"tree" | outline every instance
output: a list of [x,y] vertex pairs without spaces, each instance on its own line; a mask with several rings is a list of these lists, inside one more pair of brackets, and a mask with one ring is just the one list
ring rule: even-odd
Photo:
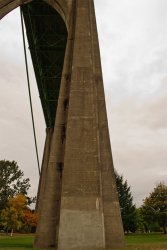
[[18,195],[16,196],[8,199],[8,200],[6,208],[2,210],[1,215],[1,222],[4,227],[7,231],[11,230],[11,237],[12,235],[14,230],[18,230],[23,226],[24,216],[24,209],[25,209],[27,204],[27,200],[25,196],[23,195]]
[[127,232],[132,231],[130,232],[135,232],[137,229],[136,212],[136,208],[134,204],[133,203],[133,198],[130,191],[130,186],[128,186],[127,180],[125,181],[123,180],[123,176],[115,172],[117,189],[121,212],[122,219],[124,231]]
[[[4,209],[7,203],[9,197],[12,197],[16,195],[16,194],[20,194],[27,195],[27,192],[30,187],[29,180],[30,182],[29,178],[24,179],[23,176],[24,176],[23,172],[19,169],[19,167],[15,161],[0,160],[0,210]],[[29,202],[31,202],[34,200],[30,198],[29,197]]]
[[141,208],[136,208],[136,214],[137,226],[137,230],[142,231],[140,232],[145,232],[146,231],[145,228],[145,223],[141,212]]
[[156,232],[160,231],[160,229],[159,224],[155,221],[153,217],[149,215],[148,214],[145,209],[145,213],[144,215],[143,210],[141,207],[136,209],[137,217],[137,229],[142,232],[148,233],[149,232]]
[[38,215],[35,211],[30,209],[31,208],[26,207],[28,208],[24,209],[24,223],[23,230],[26,232],[30,232],[34,233],[36,228],[38,219]]
[[148,224],[152,222],[152,221],[157,222],[159,223],[159,227],[160,225],[163,229],[164,234],[166,234],[167,232],[166,228],[167,226],[167,186],[163,183],[159,183],[149,195],[149,196],[145,198],[142,208],[142,213],[144,217],[145,221],[147,221]]
[[22,195],[18,195],[8,199],[7,205],[6,208],[1,211],[1,222],[4,227],[4,229],[8,231],[10,230],[11,232],[11,237],[13,233],[13,231],[17,231],[21,230],[25,232],[30,232],[33,230],[32,229],[36,228],[37,223],[37,219],[38,217],[36,212],[31,210],[27,205],[28,204],[28,200],[26,196]]

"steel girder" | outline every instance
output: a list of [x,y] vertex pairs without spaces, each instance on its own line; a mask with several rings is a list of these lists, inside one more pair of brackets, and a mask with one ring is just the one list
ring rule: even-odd
[[51,6],[40,0],[36,0],[22,6],[22,8],[28,41],[32,60],[36,78],[38,87],[43,110],[47,127],[52,127],[54,124],[59,93],[60,86],[65,53],[67,38],[67,30],[65,24],[63,20],[56,10],[54,10]]

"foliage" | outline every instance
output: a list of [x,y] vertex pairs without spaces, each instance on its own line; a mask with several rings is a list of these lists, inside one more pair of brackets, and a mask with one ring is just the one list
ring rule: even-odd
[[144,219],[142,215],[141,208],[136,208],[136,216],[137,226],[137,230],[140,232],[146,232],[145,227],[145,223]]
[[26,207],[26,197],[22,195],[18,195],[18,196],[10,198],[9,199],[6,208],[2,210],[1,215],[1,222],[6,230],[8,231],[9,230],[13,231],[14,230],[19,230],[23,225],[24,214],[24,210]]
[[[23,176],[24,176],[23,172],[19,169],[19,167],[15,161],[0,160],[0,210],[4,209],[6,206],[8,198],[16,195],[19,194],[27,195],[27,192],[30,186],[29,182],[29,178],[24,179]],[[29,198],[29,203],[32,202],[34,202],[34,198]]]
[[31,210],[27,207],[24,211],[24,225],[22,230],[24,230],[24,232],[35,232],[36,226],[37,226],[38,214],[34,211]]
[[17,195],[17,196],[9,198],[7,203],[7,207],[1,211],[1,222],[6,230],[9,231],[10,229],[12,233],[14,231],[18,231],[21,229],[25,229],[23,230],[27,232],[31,232],[31,228],[34,227],[36,227],[37,221],[37,214],[29,209],[27,206],[27,198],[23,195]]
[[145,198],[142,208],[142,214],[145,221],[149,224],[151,221],[158,222],[161,227],[163,228],[163,232],[166,234],[167,233],[166,229],[167,225],[167,187],[165,184],[161,183],[160,183],[155,187],[153,192],[151,192],[149,196]]
[[159,224],[150,216],[148,218],[148,214],[147,217],[143,212],[143,208],[138,208],[137,210],[136,208],[137,220],[137,225],[138,231],[146,233],[155,232],[159,232],[161,231],[160,228]]
[[123,180],[123,176],[118,174],[119,173],[115,173],[116,178],[116,182],[118,194],[120,206],[122,219],[124,231],[127,232],[135,232],[137,228],[136,213],[136,208],[134,204],[133,203],[133,198],[130,191],[130,186],[128,186],[127,180],[125,181]]

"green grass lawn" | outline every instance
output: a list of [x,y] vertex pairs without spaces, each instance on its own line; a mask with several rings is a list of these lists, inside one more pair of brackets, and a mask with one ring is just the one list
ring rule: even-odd
[[125,246],[126,244],[125,250],[167,250],[167,235],[159,234],[131,234],[133,235],[129,235],[125,236]]
[[12,249],[18,250],[17,249],[23,250],[21,249],[32,249],[34,238],[34,236],[30,235],[23,235],[19,236],[21,235],[16,236],[14,235],[13,237],[7,236],[0,236],[0,250],[5,249],[5,250],[9,249],[13,250]]
[[[125,246],[126,247],[121,250],[167,250],[167,235],[159,234],[132,234],[130,235],[125,236]],[[5,236],[0,236],[0,250],[32,250],[33,243],[34,239],[34,235],[14,235],[13,237]],[[119,249],[114,249],[117,250]]]
[[161,244],[166,245],[166,250],[167,250],[167,235],[161,234],[131,234],[133,235],[129,235],[125,236],[126,243],[129,244]]

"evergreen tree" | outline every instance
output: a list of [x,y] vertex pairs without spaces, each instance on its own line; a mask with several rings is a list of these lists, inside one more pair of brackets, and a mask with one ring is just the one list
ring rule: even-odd
[[136,209],[135,205],[133,203],[133,198],[130,190],[130,186],[128,186],[127,180],[123,181],[123,176],[118,174],[119,173],[115,172],[117,189],[118,193],[119,200],[121,212],[122,219],[124,231],[128,233],[129,232],[135,232],[137,229],[137,224]]

